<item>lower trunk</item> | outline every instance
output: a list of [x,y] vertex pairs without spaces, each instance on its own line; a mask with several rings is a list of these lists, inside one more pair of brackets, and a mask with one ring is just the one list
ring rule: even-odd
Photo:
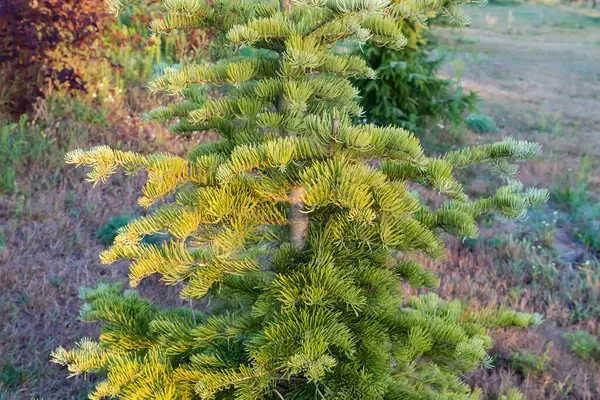
[[297,250],[303,250],[306,244],[308,234],[309,218],[308,214],[306,212],[305,206],[301,199],[304,188],[300,187],[292,189],[289,196],[290,212],[288,219],[290,230],[290,241],[293,247]]
[[280,0],[280,10],[283,12],[289,12],[291,11],[292,1],[293,0]]

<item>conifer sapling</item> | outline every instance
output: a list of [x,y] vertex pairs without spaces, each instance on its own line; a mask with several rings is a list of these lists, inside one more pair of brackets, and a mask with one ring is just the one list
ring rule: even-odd
[[[395,126],[354,125],[352,121],[361,111],[349,78],[377,78],[361,58],[335,53],[337,42],[356,41],[401,50],[406,43],[400,23],[438,10],[461,19],[460,4],[468,0],[299,0],[292,2],[249,0],[164,0],[165,15],[150,25],[157,33],[186,28],[210,28],[218,32],[214,46],[219,60],[207,64],[162,66],[148,85],[152,91],[176,94],[173,103],[147,113],[147,119],[161,121],[180,119],[172,131],[186,133],[218,132],[221,140],[197,146],[186,159],[165,154],[147,155],[101,147],[68,153],[66,162],[92,167],[87,179],[96,185],[123,168],[127,173],[148,172],[140,203],[150,214],[121,228],[113,246],[100,255],[103,263],[130,258],[130,287],[147,277],[157,273],[165,284],[180,286],[182,297],[204,302],[204,313],[191,308],[167,309],[113,283],[81,290],[83,320],[103,322],[100,340],[83,339],[74,349],[57,348],[52,361],[67,366],[72,375],[98,372],[103,377],[89,398],[156,399],[478,399],[479,394],[460,379],[460,374],[489,363],[490,328],[514,326],[524,327],[540,322],[540,317],[501,308],[473,310],[458,301],[445,301],[431,293],[415,297],[401,295],[401,283],[430,290],[439,283],[435,275],[410,258],[417,252],[439,259],[444,248],[441,236],[446,233],[463,238],[477,236],[476,217],[493,211],[508,218],[523,218],[528,207],[546,201],[547,191],[523,188],[514,178],[517,162],[535,157],[541,149],[538,144],[512,140],[449,152],[440,157],[427,157],[413,134]],[[452,171],[480,163],[489,164],[507,180],[492,197],[470,200]],[[421,202],[411,190],[416,184],[432,189],[446,200],[436,209]],[[209,97],[203,88],[222,85],[228,89],[225,97]],[[158,233],[170,236],[163,244],[148,244],[142,238]],[[127,5],[117,0],[108,1],[114,12]]]

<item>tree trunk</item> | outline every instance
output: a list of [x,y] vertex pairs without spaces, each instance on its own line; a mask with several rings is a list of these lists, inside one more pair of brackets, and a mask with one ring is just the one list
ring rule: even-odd
[[288,219],[290,230],[290,241],[292,245],[296,250],[300,251],[305,248],[308,235],[309,217],[306,211],[305,206],[301,199],[304,189],[301,187],[297,187],[292,189],[289,196],[290,212]]
[[280,0],[280,10],[283,12],[287,12],[291,11],[292,1],[293,0]]

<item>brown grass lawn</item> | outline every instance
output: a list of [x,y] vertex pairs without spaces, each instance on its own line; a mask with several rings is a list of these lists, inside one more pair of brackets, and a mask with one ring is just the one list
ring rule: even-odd
[[[544,314],[547,322],[539,328],[526,331],[499,332],[496,336],[496,368],[490,371],[478,371],[467,379],[484,388],[485,398],[496,399],[511,386],[517,386],[531,399],[600,399],[600,370],[597,362],[581,359],[570,350],[570,345],[563,337],[563,333],[583,330],[599,336],[600,266],[597,260],[599,248],[583,244],[581,237],[582,229],[598,237],[600,175],[597,171],[600,166],[600,15],[581,10],[539,5],[473,7],[468,10],[473,22],[467,30],[439,29],[446,58],[443,74],[460,74],[463,85],[481,95],[480,112],[493,118],[499,128],[497,133],[478,134],[471,132],[466,140],[470,143],[492,142],[506,136],[541,142],[544,147],[544,156],[535,162],[523,164],[519,177],[525,184],[548,188],[552,194],[551,202],[544,209],[530,213],[530,218],[524,222],[502,224],[493,228],[483,228],[480,238],[470,243],[449,242],[445,263],[434,267],[442,277],[440,291],[443,296],[468,298],[473,304],[491,305],[501,303],[520,309]],[[582,160],[586,155],[589,161],[589,173],[581,180],[587,188],[585,200],[565,200],[560,188],[577,186]],[[484,195],[496,186],[495,181],[470,174],[472,192]],[[529,364],[541,363],[539,370]]]
[[[600,362],[577,355],[562,334],[582,330],[600,336],[600,264],[597,259],[600,240],[593,242],[600,212],[596,206],[600,185],[600,40],[600,18],[558,6],[522,5],[469,8],[474,24],[466,30],[437,28],[441,41],[440,52],[446,53],[443,74],[459,74],[465,87],[478,91],[481,97],[480,112],[492,117],[498,127],[497,133],[464,133],[466,143],[492,142],[506,136],[537,141],[544,145],[544,156],[523,166],[519,177],[528,185],[550,188],[554,199],[543,209],[533,212],[526,222],[492,224],[484,219],[480,238],[463,243],[450,239],[444,263],[432,266],[443,279],[439,291],[443,297],[462,297],[474,306],[504,304],[518,309],[545,314],[546,322],[539,329],[496,333],[495,369],[478,371],[464,378],[484,389],[485,399],[497,399],[512,386],[518,387],[531,399],[600,399]],[[0,195],[0,399],[84,399],[90,382],[78,377],[66,381],[67,372],[48,362],[50,352],[59,345],[69,346],[83,336],[97,336],[99,327],[78,321],[78,287],[90,286],[102,279],[121,280],[128,274],[125,262],[109,266],[100,265],[97,254],[103,249],[94,232],[112,217],[123,214],[135,216],[142,212],[136,203],[144,178],[117,177],[93,189],[84,182],[84,172],[55,163],[33,164],[18,171],[19,191],[9,195]],[[134,149],[186,151],[179,141],[175,146],[159,127],[136,128],[114,124],[99,131],[86,144],[107,143]],[[482,171],[464,171],[464,176],[473,194],[486,194],[499,183]],[[140,287],[143,293],[171,304],[178,303],[176,291],[149,280]],[[586,154],[589,161],[589,174],[581,165]],[[564,187],[581,188],[565,195]],[[134,119],[139,109],[133,108]]]

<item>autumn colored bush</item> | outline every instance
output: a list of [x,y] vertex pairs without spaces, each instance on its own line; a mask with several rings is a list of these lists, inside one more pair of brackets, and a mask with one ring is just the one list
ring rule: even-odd
[[30,109],[36,98],[42,97],[49,88],[63,87],[71,91],[86,91],[86,84],[81,69],[81,61],[89,59],[99,43],[107,20],[102,0],[14,0],[0,4],[0,17],[5,28],[0,31],[0,59],[4,89],[2,103],[3,108],[12,113],[20,113]]

